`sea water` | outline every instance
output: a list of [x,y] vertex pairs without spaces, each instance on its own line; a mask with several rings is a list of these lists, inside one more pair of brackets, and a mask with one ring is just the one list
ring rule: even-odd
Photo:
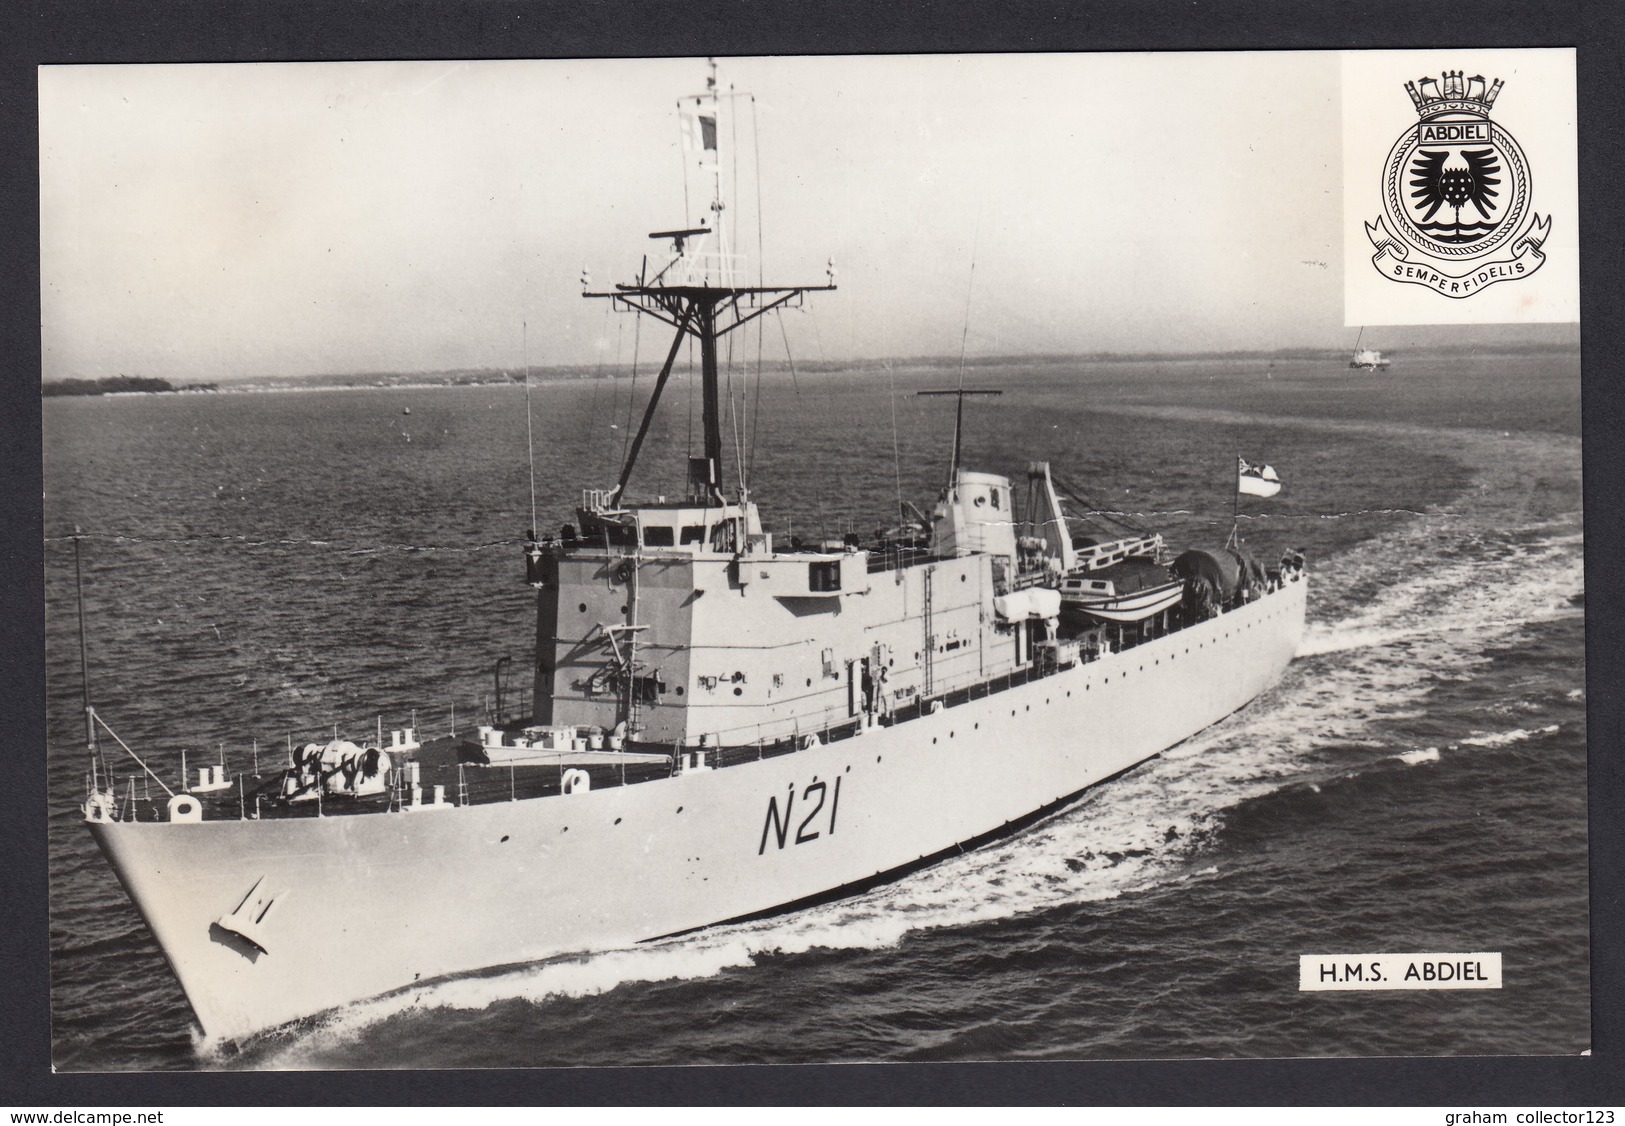
[[[203,1042],[158,950],[79,821],[84,776],[71,526],[82,525],[93,698],[104,717],[166,777],[224,756],[229,773],[278,770],[288,742],[416,723],[433,734],[470,722],[494,691],[497,659],[528,669],[535,621],[519,548],[527,529],[557,530],[584,488],[612,485],[652,380],[581,380],[533,386],[534,514],[521,386],[59,398],[45,401],[47,653],[53,1051],[59,1069],[308,1068],[1579,1052],[1589,1046],[1585,703],[1578,354],[1416,354],[1375,375],[1329,360],[1056,361],[981,365],[967,378],[1004,394],[966,402],[963,463],[1024,481],[1027,462],[1046,459],[1102,532],[1152,525],[1176,548],[1221,544],[1236,516],[1246,545],[1267,559],[1301,547],[1313,577],[1306,643],[1282,682],[1246,709],[1025,831],[847,901],[666,941],[470,975],[353,1005],[234,1047]],[[898,522],[901,500],[928,509],[947,476],[953,402],[912,393],[957,382],[954,371],[899,364],[808,374],[730,372],[725,409],[730,478],[742,461],[767,522],[782,539],[871,532]],[[1496,991],[1299,993],[1298,955],[1385,950],[1502,952],[1506,984]],[[629,492],[678,494],[698,435],[697,401],[681,375],[669,387]],[[1235,456],[1273,464],[1286,484],[1276,499],[1233,498]]]

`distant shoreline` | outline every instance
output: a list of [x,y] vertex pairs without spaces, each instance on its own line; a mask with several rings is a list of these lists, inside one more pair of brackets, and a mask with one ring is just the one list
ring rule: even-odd
[[[526,373],[497,369],[421,373],[331,374],[175,385],[156,377],[119,377],[95,380],[73,379],[43,381],[43,397],[108,397],[138,395],[291,393],[308,391],[423,390],[523,387]],[[1106,365],[1197,362],[1322,363],[1340,368],[1348,364],[1349,353],[1321,350],[1293,349],[1270,352],[1120,353],[1022,356],[966,357],[964,368],[978,370],[1017,366]],[[911,357],[888,360],[820,361],[791,366],[782,361],[762,363],[762,372],[775,375],[873,374],[958,369],[958,358]],[[531,369],[528,382],[534,387],[632,379],[634,372],[629,365],[588,368],[561,365]],[[1477,353],[1482,356],[1546,355],[1579,352],[1578,343],[1492,345]],[[1433,357],[1463,353],[1462,347],[1415,346],[1388,355],[1400,370],[1389,369],[1389,377],[1402,374],[1404,357]],[[639,369],[638,375],[652,374],[652,367]]]

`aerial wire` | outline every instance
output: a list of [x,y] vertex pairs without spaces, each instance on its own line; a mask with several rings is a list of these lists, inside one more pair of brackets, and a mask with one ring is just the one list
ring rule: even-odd
[[530,365],[528,354],[528,321],[522,320],[522,350],[525,366],[525,376],[524,381],[526,414],[527,450],[529,470],[530,510],[530,529],[532,537],[536,534],[537,516],[533,431],[531,400]]
[[631,435],[632,419],[639,365],[642,317],[637,317],[634,322],[634,352],[631,383],[629,389],[627,416],[623,439],[622,463],[624,466]]
[[[734,90],[730,82],[729,91],[730,157],[732,164],[732,186],[731,197],[736,209],[740,198],[738,187],[739,167],[739,150],[737,134],[737,122],[738,116],[734,109]],[[732,252],[738,242],[738,223],[737,214],[731,217],[732,227],[732,235],[725,249]],[[730,285],[735,284],[732,258],[725,263],[727,281]]]
[[[781,312],[775,308],[775,316],[780,328],[793,385],[797,396],[800,396],[799,385],[796,370]],[[823,488],[821,483],[813,492],[818,514],[821,533],[827,531],[827,519],[824,502]]]
[[680,98],[678,103],[679,111],[677,122],[680,136],[678,150],[682,167],[683,203],[683,213],[686,222],[690,213],[690,198],[688,180],[688,160],[687,155],[690,143],[689,133],[685,123],[683,102]]

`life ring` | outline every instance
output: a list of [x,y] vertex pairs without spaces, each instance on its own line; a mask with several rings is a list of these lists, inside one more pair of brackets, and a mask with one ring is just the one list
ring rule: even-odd
[[635,563],[629,559],[624,559],[616,567],[613,574],[616,581],[623,585],[629,584],[635,572]]
[[203,821],[201,803],[192,795],[184,793],[171,797],[167,806],[169,821],[173,823],[195,823]]

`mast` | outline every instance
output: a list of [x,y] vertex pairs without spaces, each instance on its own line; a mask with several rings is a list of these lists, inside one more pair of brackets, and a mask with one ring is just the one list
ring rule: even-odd
[[[686,152],[711,179],[710,224],[650,233],[650,239],[671,241],[672,259],[651,277],[646,264],[635,283],[617,283],[612,291],[583,290],[583,297],[610,300],[617,308],[654,317],[677,331],[612,497],[620,500],[684,338],[698,340],[701,354],[703,447],[703,480],[707,503],[725,503],[722,488],[723,427],[718,364],[718,340],[768,312],[787,307],[798,307],[805,292],[835,290],[832,264],[823,285],[738,285],[724,232],[721,166],[718,156],[718,112],[720,104],[715,61],[711,60],[706,93],[688,96],[679,103]],[[705,250],[714,235],[716,251]]]
[[1002,389],[983,389],[965,388],[962,384],[956,389],[929,389],[916,392],[917,396],[934,396],[953,395],[957,397],[954,435],[953,439],[948,486],[951,490],[957,480],[961,457],[963,406],[965,396],[1002,396]]

